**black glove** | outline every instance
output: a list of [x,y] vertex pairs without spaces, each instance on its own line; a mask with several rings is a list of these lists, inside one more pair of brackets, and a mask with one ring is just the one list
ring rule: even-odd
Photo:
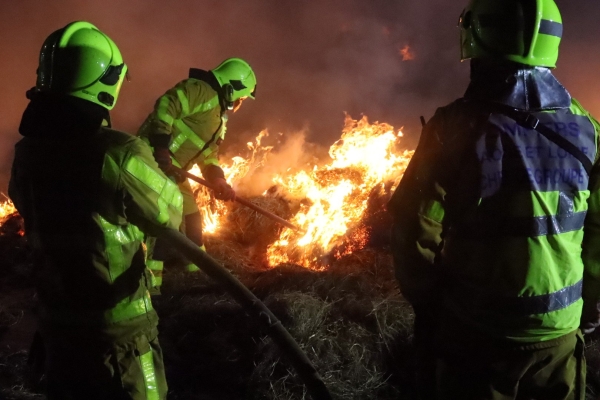
[[227,201],[231,201],[235,200],[236,195],[234,190],[232,188],[227,182],[224,178],[217,178],[210,181],[211,186],[213,187],[215,198],[219,200]]
[[597,302],[591,301],[584,301],[583,309],[580,324],[580,328],[584,334],[591,334],[594,330],[600,326],[600,311]]
[[172,166],[171,153],[170,155],[169,146],[171,139],[171,135],[159,133],[153,133],[148,136],[150,146],[152,146],[154,150],[154,157],[160,168],[167,174],[169,173]]
[[156,161],[163,172],[167,175],[172,172],[172,168],[173,166],[170,152],[168,148],[160,147],[155,147],[153,155]]

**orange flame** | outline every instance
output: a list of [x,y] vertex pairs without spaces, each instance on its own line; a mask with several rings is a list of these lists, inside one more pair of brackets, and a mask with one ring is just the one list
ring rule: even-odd
[[[403,173],[412,153],[395,154],[395,147],[402,133],[385,124],[369,124],[366,117],[357,122],[347,116],[342,138],[332,145],[329,152],[332,162],[322,167],[314,167],[312,171],[303,171],[291,176],[276,176],[274,181],[283,187],[293,196],[307,199],[291,222],[303,229],[305,233],[299,234],[289,229],[284,230],[279,239],[268,248],[268,258],[270,266],[289,261],[306,267],[319,268],[320,259],[348,239],[345,234],[352,228],[357,228],[367,206],[367,202],[372,189],[381,182],[397,178]],[[347,247],[346,254],[361,248],[366,244],[365,232],[359,231],[350,239],[356,245]]]
[[[385,123],[370,124],[365,116],[360,120],[354,120],[347,116],[341,138],[330,147],[329,154],[331,160],[328,164],[320,166],[315,165],[310,169],[274,176],[272,182],[286,198],[299,204],[299,210],[290,221],[303,230],[302,234],[286,228],[282,230],[278,239],[267,248],[268,263],[272,266],[282,263],[294,263],[313,269],[323,268],[322,259],[332,252],[335,258],[363,248],[368,241],[368,232],[360,226],[371,192],[380,184],[392,180],[399,181],[412,155],[412,151],[400,151],[396,149],[402,132]],[[261,139],[269,134],[263,130],[254,142],[247,143],[251,154],[248,158],[234,157],[230,163],[221,163],[228,181],[234,186],[242,179],[267,162],[272,147],[261,147]],[[204,230],[208,233],[218,232],[222,220],[227,214],[227,207],[221,202],[215,202],[206,190],[198,189],[197,201],[204,218]]]
[[[397,150],[402,132],[385,123],[369,123],[366,117],[356,121],[347,116],[341,138],[329,148],[330,161],[322,165],[315,165],[303,170],[289,170],[272,178],[272,184],[277,187],[276,192],[295,205],[294,214],[290,221],[301,229],[302,233],[281,227],[278,238],[267,247],[266,258],[269,265],[274,266],[283,263],[294,263],[312,269],[323,269],[331,257],[336,258],[362,249],[369,241],[369,231],[362,222],[373,195],[380,200],[383,192],[389,193],[393,190],[401,178],[414,152]],[[259,168],[269,162],[272,146],[262,146],[261,141],[268,136],[267,131],[262,131],[253,142],[246,144],[250,152],[248,158],[234,157],[228,162],[221,163],[227,179],[234,187],[245,178],[252,179],[252,174]],[[215,200],[211,195],[210,191],[194,182],[190,182],[195,193],[197,203],[203,215],[204,232],[208,234],[218,233],[229,211],[226,203]],[[17,210],[9,198],[0,205],[0,225]],[[195,166],[189,171],[200,176],[199,168]]]
[[7,200],[1,203],[0,204],[0,222],[4,221],[5,218],[17,212],[16,208],[12,202],[7,196],[2,193],[1,193]]

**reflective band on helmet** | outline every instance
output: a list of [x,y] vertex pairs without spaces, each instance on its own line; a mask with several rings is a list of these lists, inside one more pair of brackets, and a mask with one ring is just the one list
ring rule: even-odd
[[200,150],[205,146],[205,142],[201,139],[181,120],[177,120],[174,124],[178,129],[179,132],[177,133],[168,149],[173,153],[174,153],[188,140],[196,147]]
[[563,25],[560,23],[548,20],[547,20],[542,19],[541,22],[540,26],[539,33],[554,36],[561,38],[562,38],[563,30]]
[[160,400],[159,395],[156,379],[152,349],[144,354],[140,355],[140,361],[145,384],[146,388],[146,400]]
[[178,210],[182,210],[183,198],[176,184],[169,179],[162,176],[143,161],[136,157],[132,157],[126,162],[125,170],[135,177],[152,190],[159,195],[158,201],[159,211],[157,218],[158,222],[163,223],[169,220],[168,206],[171,205]]
[[544,216],[524,218],[509,218],[494,220],[480,221],[476,224],[470,224],[466,226],[457,227],[460,235],[475,239],[486,239],[500,237],[534,237],[559,234],[583,229],[585,219],[587,211],[577,212],[577,213],[562,215]]

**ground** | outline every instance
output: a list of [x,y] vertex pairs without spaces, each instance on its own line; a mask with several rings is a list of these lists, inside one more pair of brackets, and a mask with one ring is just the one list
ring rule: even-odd
[[[412,347],[412,309],[400,295],[392,272],[389,251],[384,247],[366,249],[336,261],[326,271],[316,272],[293,265],[281,265],[270,270],[253,264],[243,246],[213,238],[207,242],[208,251],[219,259],[272,310],[301,346],[318,370],[335,399],[413,399],[414,354]],[[218,286],[202,273],[186,273],[175,268],[166,270],[162,295],[153,300],[161,318],[160,337],[164,352],[169,384],[169,400],[262,399],[308,399],[303,386],[282,354],[258,325]],[[28,277],[30,262],[24,238],[4,232],[0,237],[0,383],[0,399],[45,399],[39,393],[41,389],[27,372],[27,354],[34,328],[31,312],[34,296]],[[600,390],[600,364],[599,335],[587,337],[588,377],[588,399],[596,399]]]

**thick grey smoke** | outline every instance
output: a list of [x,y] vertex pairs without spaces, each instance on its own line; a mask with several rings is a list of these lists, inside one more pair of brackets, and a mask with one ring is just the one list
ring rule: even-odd
[[[226,149],[230,153],[266,127],[272,133],[306,131],[306,140],[328,146],[340,135],[345,111],[357,119],[363,113],[371,119],[405,127],[406,146],[413,147],[418,137],[420,115],[431,116],[436,108],[462,95],[468,79],[468,65],[459,63],[457,20],[464,3],[453,0],[335,0],[319,1],[297,0],[182,0],[169,2],[161,0],[56,0],[45,2],[34,0],[0,1],[0,60],[0,94],[0,192],[5,189],[21,114],[27,103],[23,93],[34,84],[39,47],[48,34],[74,20],[83,19],[94,23],[117,42],[130,68],[133,80],[124,85],[119,102],[112,115],[116,128],[134,132],[149,112],[156,98],[178,81],[185,78],[189,67],[210,69],[227,57],[236,56],[247,59],[255,69],[259,81],[256,102],[248,101],[230,120]],[[580,0],[559,0],[565,19],[565,37],[558,75],[572,92],[592,111],[600,112],[596,75],[600,61],[594,31],[600,12],[595,2]],[[407,46],[414,59],[410,60],[400,51]]]

